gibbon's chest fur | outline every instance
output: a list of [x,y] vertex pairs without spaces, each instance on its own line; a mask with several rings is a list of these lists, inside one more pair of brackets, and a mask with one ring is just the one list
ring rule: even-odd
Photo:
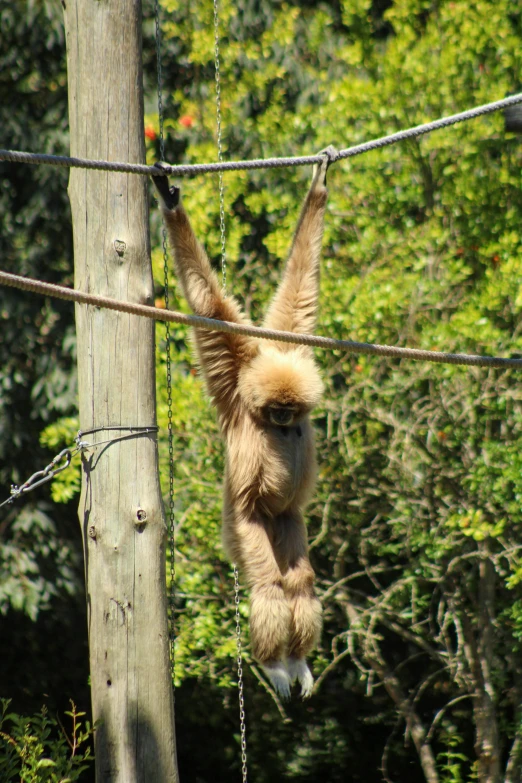
[[304,507],[312,494],[316,477],[316,467],[314,433],[308,416],[303,417],[298,423],[288,427],[263,424],[252,417],[248,411],[243,411],[238,420],[223,433],[227,452],[225,480],[226,494],[248,513],[256,511],[269,518],[275,517],[290,507]]

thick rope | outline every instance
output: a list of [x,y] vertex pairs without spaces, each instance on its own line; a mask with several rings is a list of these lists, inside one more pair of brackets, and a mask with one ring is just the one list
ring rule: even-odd
[[[222,161],[217,163],[164,166],[162,171],[155,167],[146,165],[93,160],[7,150],[0,150],[0,160],[33,164],[44,164],[67,167],[73,167],[157,176],[162,174],[180,176],[202,174],[212,172],[286,167],[317,164],[322,161],[322,155],[261,159],[246,161]],[[335,160],[349,158],[411,138],[418,136],[518,104],[522,102],[522,93],[428,123],[424,124],[342,150]]]
[[249,336],[255,338],[312,346],[317,348],[344,351],[349,353],[375,355],[436,363],[497,368],[522,368],[522,359],[507,358],[462,354],[456,354],[351,341],[319,336],[272,330],[245,324],[239,324],[157,308],[136,303],[116,300],[108,297],[86,293],[58,285],[43,282],[0,271],[0,284],[45,295],[149,318],[159,321],[166,321],[184,324],[197,328]]

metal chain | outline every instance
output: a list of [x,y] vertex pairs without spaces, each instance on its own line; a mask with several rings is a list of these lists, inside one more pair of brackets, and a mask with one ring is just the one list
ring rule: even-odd
[[[169,636],[169,647],[172,681],[174,692],[175,669],[175,520],[174,497],[174,460],[173,435],[171,338],[169,322],[165,322],[167,403],[169,471],[169,495],[168,518],[170,577],[168,601]],[[157,66],[157,85],[159,130],[160,160],[164,162],[165,156],[164,123],[162,93],[161,36],[160,11],[159,0],[155,0],[155,22]],[[166,226],[163,223],[162,234],[162,246],[164,266],[164,291],[165,309],[169,310],[169,264]]]
[[247,783],[247,763],[246,740],[246,725],[244,705],[244,693],[242,663],[241,621],[240,610],[240,597],[239,574],[236,563],[234,565],[235,608],[237,650],[238,685],[239,703],[240,725],[241,746],[242,778],[243,783]]
[[[214,37],[215,71],[216,108],[217,143],[218,153],[218,162],[223,163],[222,144],[221,117],[221,95],[220,72],[219,28],[218,0],[214,0]],[[220,221],[221,249],[221,260],[222,282],[224,290],[226,290],[226,244],[225,223],[223,174],[219,171],[219,199]]]
[[[39,486],[50,481],[70,466],[73,458],[86,450],[94,449],[100,446],[114,443],[152,433],[156,433],[158,429],[157,425],[147,426],[129,426],[116,425],[112,426],[101,426],[87,430],[79,430],[75,438],[75,447],[66,447],[57,455],[53,459],[46,467],[30,476],[22,485],[12,485],[10,491],[10,498],[0,503],[0,507],[11,504],[22,496],[32,491]],[[127,431],[131,432],[127,435],[120,435],[116,437],[93,443],[83,440],[84,436],[102,431]]]
[[[235,611],[237,654],[237,669],[240,727],[242,783],[247,783],[246,721],[244,703],[244,692],[241,632],[240,597],[239,572],[236,564],[234,564],[234,589]],[[218,0],[213,0],[214,20],[215,83],[216,89],[216,115],[218,159],[221,164],[223,160],[222,147],[221,96],[220,71],[219,31]],[[221,264],[223,289],[226,290],[226,241],[224,195],[223,174],[219,171],[219,201],[221,245]]]
[[36,472],[31,476],[21,485],[12,485],[10,491],[10,497],[0,504],[0,508],[6,505],[10,505],[24,494],[28,493],[44,483],[50,481],[57,475],[70,466],[72,459],[81,449],[78,447],[74,449],[65,448],[57,455],[53,459],[44,469]]

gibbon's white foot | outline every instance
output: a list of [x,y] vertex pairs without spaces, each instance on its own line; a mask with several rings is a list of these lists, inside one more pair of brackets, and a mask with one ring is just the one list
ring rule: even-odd
[[291,656],[288,660],[288,672],[293,684],[297,679],[301,686],[301,695],[304,700],[311,696],[314,682],[312,674],[304,658],[293,658]]
[[272,663],[261,664],[261,668],[268,677],[277,694],[286,701],[290,698],[291,690],[291,681],[289,673],[284,662],[282,661],[276,661]]

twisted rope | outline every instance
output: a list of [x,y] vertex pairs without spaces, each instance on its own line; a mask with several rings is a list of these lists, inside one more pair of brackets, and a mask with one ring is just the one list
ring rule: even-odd
[[149,318],[159,321],[173,322],[198,328],[248,336],[256,338],[311,346],[323,349],[338,350],[350,353],[374,355],[436,363],[497,368],[522,368],[522,359],[448,353],[351,341],[313,335],[306,335],[268,329],[249,325],[239,324],[157,308],[136,303],[116,300],[108,297],[86,293],[65,287],[36,280],[0,271],[0,284],[45,295]]
[[[146,165],[83,159],[79,158],[8,150],[0,150],[0,160],[32,164],[43,164],[67,167],[71,167],[158,176],[162,174],[180,176],[202,174],[212,172],[287,167],[317,164],[323,160],[321,155],[259,159],[247,161],[224,161],[207,164],[189,164],[166,166],[161,171],[153,166]],[[341,150],[335,160],[349,158],[411,138],[415,137],[515,105],[522,102],[522,94],[518,94],[453,115]]]

